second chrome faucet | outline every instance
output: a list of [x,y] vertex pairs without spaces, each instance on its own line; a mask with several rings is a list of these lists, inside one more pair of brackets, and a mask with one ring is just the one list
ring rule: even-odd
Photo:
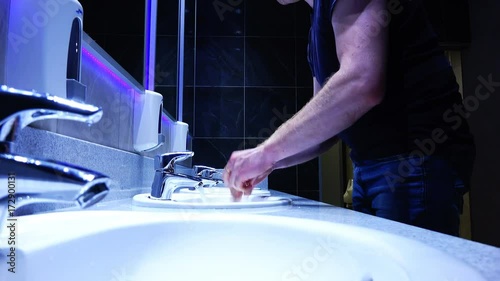
[[216,186],[223,181],[214,176],[216,170],[210,167],[202,166],[194,166],[192,174],[183,174],[175,171],[175,164],[185,160],[193,156],[195,152],[189,151],[184,152],[174,152],[162,154],[155,157],[155,174],[151,191],[151,198],[161,200],[171,200],[174,193],[182,189],[193,189],[211,187]]

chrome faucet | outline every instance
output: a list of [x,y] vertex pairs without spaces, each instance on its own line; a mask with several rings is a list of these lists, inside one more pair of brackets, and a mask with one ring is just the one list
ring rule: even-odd
[[[203,173],[208,173],[208,169],[213,169],[209,167],[201,166],[199,167],[206,167],[193,175],[182,174],[175,172],[175,164],[193,156],[195,152],[188,151],[184,152],[175,152],[162,154],[155,157],[155,175],[152,186],[151,194],[150,198],[154,199],[171,200],[173,194],[182,189],[191,189],[191,190],[199,188],[212,187],[220,183],[222,181],[214,178],[205,177]],[[203,172],[202,175],[198,173]]]
[[33,122],[46,119],[58,119],[73,120],[92,124],[99,121],[103,114],[101,109],[92,105],[84,104],[51,95],[14,89],[6,86],[0,86],[0,215],[0,226],[4,223],[7,216],[13,216],[16,209],[22,206],[34,203],[47,202],[60,202],[71,203],[83,208],[90,206],[104,198],[108,192],[111,180],[105,175],[66,163],[42,159],[35,159],[30,157],[14,154],[13,145],[20,130]]
[[223,174],[221,172],[216,169],[212,167],[201,165],[194,165],[192,169],[192,174],[205,179],[217,180],[222,181]]

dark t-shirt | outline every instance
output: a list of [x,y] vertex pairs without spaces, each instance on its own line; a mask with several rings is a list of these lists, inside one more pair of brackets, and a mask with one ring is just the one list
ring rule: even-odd
[[[437,153],[445,153],[451,155],[456,163],[461,163],[466,173],[470,173],[474,152],[473,140],[466,121],[454,112],[454,104],[461,104],[461,97],[456,79],[449,63],[438,43],[437,38],[426,17],[421,1],[417,0],[388,0],[388,12],[392,12],[389,24],[388,60],[385,97],[382,102],[367,113],[350,127],[337,135],[352,149],[351,157],[355,163],[399,154],[418,153],[425,155]],[[322,86],[339,68],[339,62],[336,54],[335,39],[331,19],[337,0],[315,0],[312,15],[312,24],[309,37],[308,57],[313,75]],[[381,18],[380,25],[388,18]]]

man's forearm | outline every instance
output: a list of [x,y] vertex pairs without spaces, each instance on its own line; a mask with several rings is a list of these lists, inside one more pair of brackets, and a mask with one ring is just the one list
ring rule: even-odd
[[295,155],[286,158],[277,162],[275,165],[274,169],[281,169],[286,168],[306,162],[315,158],[319,156],[333,146],[338,141],[338,137],[333,137],[324,142],[319,145],[313,147]]
[[284,124],[267,140],[263,143],[266,153],[270,153],[275,161],[275,164],[295,155],[299,155],[317,146],[336,135],[353,124],[363,115],[379,102],[370,98],[370,94],[374,91],[380,91],[380,89],[368,83],[364,83],[365,80],[352,72],[343,72],[339,71],[334,75],[331,78],[316,96],[307,103],[300,111]]

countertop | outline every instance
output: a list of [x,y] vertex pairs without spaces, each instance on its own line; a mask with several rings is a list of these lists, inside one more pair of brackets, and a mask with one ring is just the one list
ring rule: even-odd
[[[121,199],[115,194],[111,199],[97,204],[90,209],[101,210],[115,210],[154,212],[184,212],[188,213],[207,212],[227,212],[232,213],[236,212],[255,213],[259,215],[279,216],[309,219],[346,224],[373,229],[394,234],[418,241],[449,254],[459,259],[473,267],[483,275],[487,280],[496,281],[500,280],[500,248],[495,247],[467,240],[388,220],[346,209],[307,199],[271,190],[272,196],[280,196],[288,198],[292,200],[291,206],[281,207],[270,209],[241,210],[235,209],[224,210],[206,209],[166,209],[137,207],[133,205],[131,197],[125,199]],[[147,189],[137,189],[142,193]]]

